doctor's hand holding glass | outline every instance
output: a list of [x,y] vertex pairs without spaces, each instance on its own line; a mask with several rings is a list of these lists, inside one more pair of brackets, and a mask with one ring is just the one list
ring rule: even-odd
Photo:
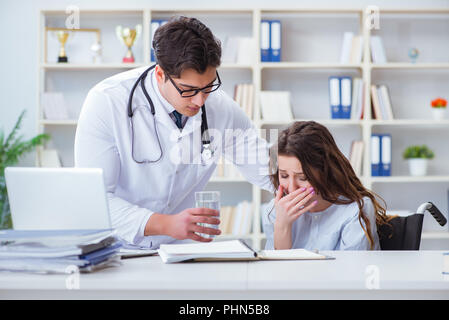
[[216,236],[222,232],[218,229],[199,225],[200,224],[219,225],[220,221],[218,217],[220,211],[207,208],[190,208],[184,210],[177,214],[169,215],[161,214],[158,218],[158,224],[155,224],[161,229],[149,230],[147,235],[151,235],[154,231],[154,235],[161,234],[165,234],[179,240],[190,239],[203,242],[209,242],[213,240],[213,238],[206,235]]

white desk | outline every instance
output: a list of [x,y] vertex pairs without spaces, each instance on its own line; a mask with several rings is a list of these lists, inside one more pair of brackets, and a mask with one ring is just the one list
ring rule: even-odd
[[398,299],[449,299],[449,279],[442,274],[443,262],[442,251],[394,252],[360,252],[323,252],[337,258],[335,260],[317,261],[272,261],[163,264],[159,257],[149,257],[123,260],[123,266],[116,268],[107,269],[91,274],[81,274],[79,280],[79,289],[68,290],[65,285],[69,275],[37,275],[0,272],[0,299],[20,298],[43,299],[233,299]]

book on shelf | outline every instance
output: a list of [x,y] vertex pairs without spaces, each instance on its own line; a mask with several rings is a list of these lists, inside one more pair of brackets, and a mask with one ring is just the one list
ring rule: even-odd
[[371,92],[372,114],[372,118],[378,120],[394,120],[394,118],[391,101],[388,89],[386,85],[382,85],[378,86],[374,85],[371,85]]
[[282,25],[280,20],[262,20],[260,27],[260,38],[261,58],[261,62],[281,62],[282,40]]
[[222,59],[222,63],[230,63],[245,64],[249,65],[253,63],[253,54],[256,49],[256,43],[254,38],[250,37],[227,37],[224,42],[223,49]]
[[381,108],[382,114],[386,116],[384,118],[387,120],[393,120],[394,118],[391,101],[388,89],[386,85],[380,85],[377,90],[380,98],[379,99],[381,103]]
[[344,64],[353,63],[351,64],[361,63],[363,54],[363,39],[361,35],[354,36],[354,32],[345,32],[343,36],[343,40],[340,59],[340,63]]
[[219,227],[223,235],[246,235],[251,233],[252,227],[253,212],[252,211],[253,207],[251,202],[244,201],[234,206],[225,206],[221,207],[220,212],[220,218],[221,222]]
[[373,63],[380,64],[387,63],[386,55],[385,50],[382,39],[380,36],[372,35],[370,39],[371,58]]
[[290,91],[260,91],[260,102],[262,117],[265,120],[286,122],[293,121],[293,114],[291,106]]
[[351,145],[350,156],[349,154],[349,159],[354,171],[355,172],[357,176],[361,176],[362,172],[362,165],[363,153],[364,145],[363,141],[353,141]]
[[242,240],[230,240],[228,241],[215,241],[207,243],[168,244],[162,244],[158,251],[159,255],[164,263],[173,263],[185,261],[241,261],[264,260],[320,260],[333,259],[335,258],[303,249],[277,250],[263,250],[256,252]]
[[235,86],[234,93],[234,99],[242,108],[245,113],[248,117],[249,119],[253,119],[254,94],[254,85],[252,84],[238,84]]
[[66,103],[62,92],[43,92],[41,98],[42,107],[45,119],[52,120],[69,120],[68,108]]
[[365,98],[364,87],[365,89],[364,83],[362,79],[358,77],[354,77],[352,83],[353,81],[352,96],[352,101],[351,114],[350,118],[353,120],[359,120],[363,119],[364,109],[364,96]]
[[392,145],[391,134],[372,134],[371,139],[371,176],[391,176]]

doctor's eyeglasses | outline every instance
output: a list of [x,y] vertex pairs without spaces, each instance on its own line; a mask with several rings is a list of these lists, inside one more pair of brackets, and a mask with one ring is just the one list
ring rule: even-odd
[[217,90],[221,85],[221,80],[218,74],[218,72],[216,72],[217,77],[215,81],[219,81],[218,82],[201,88],[194,89],[182,90],[178,87],[171,77],[166,73],[165,74],[173,85],[177,90],[180,93],[181,97],[192,97],[198,94],[200,91],[206,94],[208,94],[212,92]]

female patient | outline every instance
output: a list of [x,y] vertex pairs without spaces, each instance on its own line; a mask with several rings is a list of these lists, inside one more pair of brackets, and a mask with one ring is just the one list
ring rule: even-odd
[[266,249],[280,249],[303,248],[311,250],[374,250],[379,249],[379,241],[377,233],[376,224],[381,224],[386,222],[385,208],[380,205],[373,193],[365,188],[355,174],[350,163],[340,151],[327,128],[315,122],[296,122],[287,129],[281,132],[278,142],[277,164],[271,163],[275,173],[270,177],[277,191],[273,204],[272,209],[264,218],[264,228],[267,238]]

